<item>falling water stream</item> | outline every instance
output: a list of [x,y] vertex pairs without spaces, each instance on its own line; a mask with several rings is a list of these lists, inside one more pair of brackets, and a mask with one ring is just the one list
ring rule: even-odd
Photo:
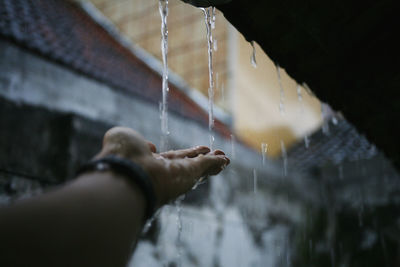
[[262,165],[264,166],[266,162],[267,156],[268,145],[265,143],[261,143],[261,147],[262,161]]
[[[168,26],[167,22],[168,14],[168,0],[159,0],[159,10],[161,18],[161,49],[163,62],[162,81],[162,101],[160,110],[161,126],[161,146],[160,150],[165,152],[168,148],[168,138],[169,134],[168,121],[168,93],[169,89],[168,84]],[[175,204],[177,211],[177,222],[178,233],[176,241],[177,257],[177,266],[182,266],[182,242],[181,238],[182,230],[182,220],[181,216],[182,208],[182,202],[185,196],[181,195],[175,202]]]
[[169,92],[168,83],[168,28],[167,24],[168,10],[168,0],[159,0],[159,10],[161,18],[161,49],[163,62],[162,81],[162,101],[160,110],[161,126],[161,145],[160,150],[165,152],[168,148],[168,137],[169,133],[168,124],[168,90]]
[[301,112],[303,115],[304,111],[304,105],[303,98],[302,89],[300,85],[298,84],[297,83],[296,88],[297,93],[299,104],[300,102],[301,108]]
[[209,99],[208,105],[209,121],[209,132],[210,148],[212,151],[215,138],[213,133],[214,125],[214,84],[213,61],[213,40],[212,31],[215,26],[215,8],[211,7],[207,8],[201,8],[204,14],[207,34],[208,57],[209,79],[208,97]]
[[177,261],[177,266],[182,266],[182,252],[183,248],[182,239],[182,230],[183,226],[182,221],[182,204],[181,204],[185,197],[185,195],[182,195],[175,200],[175,204],[177,211],[177,215],[176,222],[178,230],[177,232],[178,232],[176,240],[177,258],[176,263]]
[[281,114],[284,114],[285,112],[285,107],[284,102],[285,98],[285,94],[282,82],[280,70],[280,66],[277,64],[276,63],[277,76],[280,89],[280,96],[279,109]]
[[255,43],[256,42],[252,41],[251,40],[252,52],[250,59],[251,65],[255,68],[257,68],[256,54],[256,50]]
[[[168,11],[168,0],[159,0],[159,10],[161,17],[161,28],[162,38],[161,47],[163,63],[162,80],[162,102],[160,103],[161,135],[160,151],[164,151],[168,149],[168,138],[169,134],[168,119],[168,31],[167,23]],[[209,124],[208,122],[210,147],[212,150],[214,146],[214,90],[219,85],[217,73],[214,78],[213,63],[213,54],[218,48],[216,40],[214,40],[212,32],[215,27],[216,16],[215,15],[215,8],[202,8],[204,16],[207,33],[208,68],[209,72],[208,105]],[[220,266],[221,262],[220,258],[221,250],[225,233],[225,219],[224,208],[227,203],[222,192],[226,191],[226,184],[222,183],[213,183],[212,186],[211,198],[213,199],[214,209],[217,225],[213,251],[213,262],[215,266]],[[173,226],[177,231],[175,242],[175,246],[176,250],[173,250],[173,255],[175,266],[182,266],[187,258],[183,256],[186,251],[185,245],[187,241],[182,231],[184,216],[182,216],[182,202],[184,197],[182,196],[176,200],[175,205],[177,213],[176,222]],[[252,190],[246,193],[254,194],[254,203],[265,194],[264,189],[264,174],[262,170],[252,169]],[[280,92],[279,109],[281,114],[285,114],[285,93],[282,80],[280,67],[277,63],[276,68]],[[284,141],[280,140],[282,164],[282,173],[279,177],[287,177],[288,173],[288,157],[286,147]],[[298,83],[296,87],[298,100],[301,105],[301,112],[304,113],[304,106],[303,89]],[[316,246],[313,239],[306,239],[306,234],[304,234],[304,242],[306,242],[309,254],[315,254]],[[330,248],[330,252],[331,266],[339,266],[338,261],[336,259],[341,252]],[[252,50],[250,62],[253,67],[257,69],[256,52],[255,42],[251,42]],[[262,165],[266,166],[268,145],[261,142]],[[286,250],[283,254],[277,252],[285,261],[287,266],[292,266],[290,250]],[[235,149],[240,151],[241,147],[235,148],[236,140],[234,135],[231,135],[231,158],[235,159]],[[358,215],[359,225],[361,229],[365,224],[363,217],[364,209],[360,209]],[[387,254],[387,243],[384,236],[380,235],[381,245],[385,254]],[[343,166],[339,164],[338,174],[339,178],[338,180],[343,181]],[[305,147],[308,148],[310,141],[307,135],[304,138]],[[322,118],[328,118],[326,110],[322,109]],[[332,118],[332,124],[338,123],[336,118]],[[284,246],[289,248],[289,240],[288,238]],[[152,220],[145,227],[150,228]],[[309,88],[305,85],[304,90],[308,92]],[[325,130],[325,134],[329,134],[329,129]],[[199,185],[197,183],[193,189]]]
[[321,103],[321,114],[322,126],[322,130],[323,134],[328,135],[330,134],[329,123],[329,119],[331,116],[330,108],[327,104],[323,103]]
[[308,149],[310,144],[310,140],[307,134],[306,136],[305,134],[304,139],[304,144],[306,149]]

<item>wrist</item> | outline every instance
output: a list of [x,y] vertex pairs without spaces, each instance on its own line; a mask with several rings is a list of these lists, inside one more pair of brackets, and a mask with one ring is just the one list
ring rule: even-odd
[[132,161],[118,156],[113,155],[109,155],[104,157],[93,160],[85,164],[79,169],[77,173],[78,175],[89,171],[104,172],[112,173],[116,176],[120,176],[132,186],[140,190],[146,201],[146,219],[150,218],[154,214],[156,207],[157,200],[156,195],[154,191],[154,187],[151,180],[145,171],[139,165]]

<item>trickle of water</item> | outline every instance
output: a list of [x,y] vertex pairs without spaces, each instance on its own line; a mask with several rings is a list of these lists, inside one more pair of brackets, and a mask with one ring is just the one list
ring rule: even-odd
[[267,157],[267,153],[268,145],[265,143],[261,143],[261,147],[262,161],[262,165],[264,166],[266,162]]
[[283,163],[283,174],[286,178],[287,175],[288,161],[286,148],[283,140],[280,140],[282,157]]
[[331,120],[334,125],[337,125],[338,124],[338,120],[334,115]]
[[209,176],[205,176],[203,177],[202,177],[196,182],[192,188],[192,190],[198,189],[197,188],[198,186],[205,183],[208,177]]
[[148,219],[143,228],[143,233],[147,233],[155,220],[158,216],[160,213],[162,209],[160,209],[162,208],[158,209],[150,219]]
[[300,85],[298,84],[297,83],[296,88],[298,99],[299,103],[300,101],[301,107],[301,113],[304,113],[304,105],[303,98],[302,89]]
[[321,110],[322,126],[322,130],[323,134],[328,135],[330,134],[329,123],[329,119],[328,119],[330,116],[329,112],[330,110],[329,106],[323,103],[321,103]]
[[279,109],[281,114],[284,114],[285,112],[285,108],[284,104],[285,96],[284,88],[283,88],[281,76],[280,70],[280,66],[277,64],[276,63],[276,67],[277,73],[278,81],[280,89],[280,96]]
[[213,26],[215,29],[215,8],[211,7],[207,8],[201,8],[204,14],[205,18],[205,22],[207,34],[208,54],[209,81],[208,95],[209,99],[208,111],[209,115],[210,149],[213,150],[214,138],[213,134],[214,122],[214,85],[213,62],[213,39],[212,32]]
[[301,103],[303,99],[301,86],[298,84],[297,83],[296,89],[299,103],[300,101]]
[[251,41],[252,51],[251,57],[250,59],[251,65],[255,68],[257,68],[256,54],[256,50],[255,43],[254,41]]
[[257,194],[258,186],[257,173],[256,169],[253,169],[253,193],[256,194]]
[[[212,133],[211,131],[210,134],[209,139],[210,145],[210,149],[213,150],[213,145],[215,141],[215,138],[213,134]],[[209,130],[212,131],[212,128]]]
[[182,236],[182,227],[183,229],[182,220],[182,204],[181,204],[185,197],[185,195],[182,195],[176,199],[175,202],[176,207],[177,211],[177,220],[176,220],[178,232],[177,235],[176,243],[177,253],[177,266],[182,266],[182,261],[181,263],[182,255],[182,247],[183,249],[182,239],[181,234]]
[[168,0],[159,0],[159,10],[161,18],[161,37],[162,35],[161,44],[161,49],[163,62],[162,83],[162,100],[160,118],[161,116],[161,131],[162,135],[161,140],[161,148],[160,146],[161,151],[166,151],[168,148],[168,137],[169,133],[168,126],[168,90],[169,92],[168,83],[168,28],[167,24],[168,10]]
[[304,138],[305,148],[308,149],[309,147],[310,141],[308,135],[305,135]]
[[211,7],[211,29],[213,29],[214,30],[216,26],[216,9],[215,7]]

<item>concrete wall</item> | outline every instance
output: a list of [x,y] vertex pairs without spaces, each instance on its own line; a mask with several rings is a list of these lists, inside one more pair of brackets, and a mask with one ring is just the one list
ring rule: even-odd
[[[1,201],[7,203],[21,197],[27,197],[42,192],[43,188],[61,183],[73,177],[73,170],[81,163],[89,159],[100,147],[102,135],[106,129],[114,125],[125,125],[135,129],[151,141],[158,145],[160,140],[160,123],[158,107],[117,91],[112,88],[36,56],[5,41],[0,41],[0,81],[1,117],[0,188]],[[235,141],[216,135],[215,146],[226,151],[232,159],[232,165],[221,174],[189,193],[180,205],[171,204],[161,210],[145,238],[138,246],[135,256],[132,261],[135,266],[157,266],[161,263],[182,262],[182,266],[254,266],[253,263],[262,261],[268,254],[257,244],[249,226],[250,221],[255,225],[265,226],[268,222],[263,218],[253,218],[248,222],[245,216],[246,202],[253,203],[254,188],[253,173],[258,172],[258,181],[256,190],[262,191],[264,175],[277,180],[282,172],[280,168],[270,163],[261,167],[261,155]],[[170,114],[170,148],[179,148],[209,143],[208,129],[174,114]],[[287,229],[283,227],[269,235],[267,243],[284,245]],[[277,261],[276,257],[267,259],[272,262]],[[244,196],[248,199],[244,202],[239,201]],[[178,230],[180,224],[183,230]]]
[[[399,249],[398,228],[400,205],[400,180],[395,172],[384,159],[371,159],[341,164],[344,170],[341,176],[336,165],[328,166],[304,178],[290,168],[286,177],[279,161],[268,161],[262,166],[261,155],[240,144],[216,135],[216,146],[226,151],[233,163],[223,172],[187,194],[181,203],[172,203],[166,206],[157,214],[139,243],[129,266],[325,266],[377,266],[383,262],[388,266],[397,266]],[[4,41],[0,42],[0,203],[7,204],[20,197],[28,197],[73,178],[73,170],[99,150],[104,131],[113,125],[124,125],[134,128],[155,144],[160,144],[160,123],[158,107],[128,95],[55,64]],[[177,148],[209,143],[208,129],[177,115],[170,114],[170,148]]]

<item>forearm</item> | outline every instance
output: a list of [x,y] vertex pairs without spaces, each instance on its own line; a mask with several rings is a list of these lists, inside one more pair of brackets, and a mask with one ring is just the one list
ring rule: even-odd
[[0,209],[0,257],[6,266],[15,266],[19,265],[32,266],[124,266],[131,253],[131,249],[141,231],[144,222],[145,200],[140,190],[125,178],[109,172],[84,174],[71,183],[57,190],[39,197],[22,201],[8,208]]

